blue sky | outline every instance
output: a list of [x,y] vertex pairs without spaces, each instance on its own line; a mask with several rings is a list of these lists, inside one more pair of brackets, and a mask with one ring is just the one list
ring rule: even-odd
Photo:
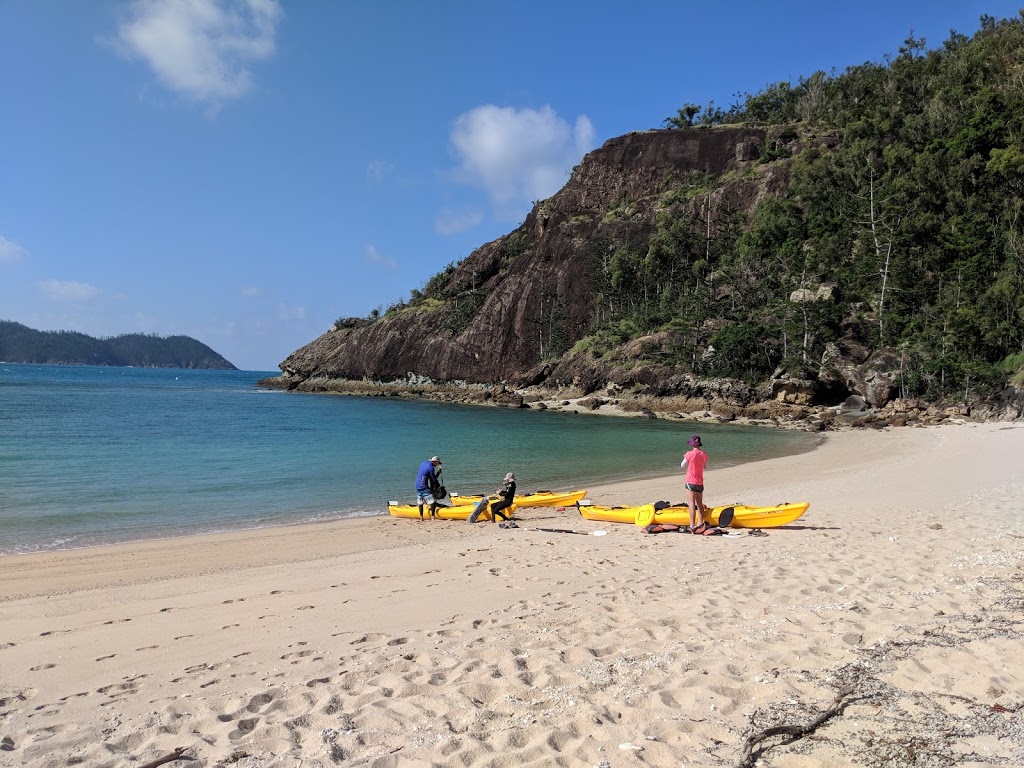
[[658,1],[553,0],[427,1],[125,0],[0,0],[0,317],[43,330],[74,330],[101,337],[133,332],[194,335],[243,369],[269,370],[343,316],[361,316],[405,298],[445,265],[518,226],[533,203],[558,191],[584,153],[625,132],[657,128],[684,103],[731,105],[737,93],[893,55],[911,31],[936,48],[952,29],[971,36],[981,15],[1016,18],[1021,2],[957,0]]

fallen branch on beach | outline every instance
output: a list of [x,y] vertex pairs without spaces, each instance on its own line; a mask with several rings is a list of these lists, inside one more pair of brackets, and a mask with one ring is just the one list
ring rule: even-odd
[[[772,726],[747,738],[743,758],[737,768],[753,768],[756,759],[753,753],[756,746],[772,736],[785,735],[793,736],[794,740],[811,733],[840,711],[843,699],[853,692],[853,688],[844,688],[836,696],[831,706],[823,713],[806,725],[786,725]],[[757,758],[761,756],[764,750],[758,750]]]
[[192,757],[184,754],[187,747],[179,747],[170,753],[140,766],[137,768],[155,768],[166,763],[182,759],[192,760]]

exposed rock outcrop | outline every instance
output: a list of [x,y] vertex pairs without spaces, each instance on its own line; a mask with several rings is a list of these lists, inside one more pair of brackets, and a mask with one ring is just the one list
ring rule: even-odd
[[[604,411],[613,397],[615,408],[625,412],[726,421],[741,419],[767,423],[796,423],[813,430],[838,426],[932,423],[952,418],[1020,418],[1024,405],[1020,390],[1009,388],[999,400],[974,408],[928,404],[905,398],[903,353],[889,346],[873,351],[864,340],[870,335],[844,315],[839,338],[826,344],[818,366],[805,362],[797,373],[780,369],[757,387],[735,378],[704,379],[688,373],[721,353],[708,340],[730,323],[722,316],[708,316],[683,331],[663,330],[593,351],[587,348],[601,323],[604,298],[597,289],[595,274],[607,268],[616,248],[626,244],[642,259],[658,226],[658,214],[670,205],[698,222],[707,221],[710,242],[710,210],[730,212],[748,223],[762,199],[781,197],[789,182],[790,162],[758,163],[764,144],[780,145],[776,133],[751,125],[633,133],[609,141],[582,160],[565,186],[550,199],[538,202],[519,228],[481,247],[434,278],[408,303],[391,307],[382,317],[344,319],[281,363],[282,376],[262,383],[304,391],[410,396],[518,407],[567,408]],[[835,307],[841,292],[832,282],[817,282],[787,292],[790,303],[807,317],[822,306]],[[746,300],[734,285],[715,282],[707,300],[721,306]],[[840,137],[805,137],[799,141],[821,148],[836,146]],[[860,317],[874,323],[873,308],[864,302],[849,306]],[[848,406],[852,395],[864,406]]]
[[[545,360],[583,337],[593,328],[593,288],[590,277],[603,242],[627,240],[644,243],[650,236],[662,193],[698,174],[720,175],[749,164],[750,149],[765,142],[765,130],[751,127],[638,132],[611,140],[584,158],[562,191],[537,205],[517,230],[477,249],[451,271],[446,283],[426,292],[427,302],[394,310],[373,323],[335,328],[289,356],[280,366],[286,383],[301,389],[303,380],[313,376],[389,380],[414,372],[438,382],[461,380],[478,383],[504,381],[523,383],[541,376],[545,365],[560,384],[582,375],[581,386],[595,389],[604,385],[609,377],[599,364],[577,373],[577,362],[547,364]],[[755,172],[726,179],[714,190],[715,204],[751,212],[762,197],[779,191],[787,181],[783,169],[762,167]]]

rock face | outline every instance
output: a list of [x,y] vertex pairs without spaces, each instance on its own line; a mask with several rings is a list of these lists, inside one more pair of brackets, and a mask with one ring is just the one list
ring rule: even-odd
[[[650,410],[722,420],[741,418],[771,421],[802,419],[821,429],[835,423],[871,424],[935,422],[950,418],[1020,418],[1024,405],[1020,389],[1009,388],[995,401],[967,408],[941,407],[900,399],[907,392],[903,353],[893,348],[871,349],[864,331],[845,317],[836,340],[827,342],[815,369],[812,360],[796,371],[778,370],[758,387],[733,378],[703,379],[683,371],[685,354],[704,361],[718,354],[709,340],[700,348],[676,330],[663,330],[619,344],[607,343],[597,355],[585,348],[604,317],[598,278],[606,275],[617,245],[625,244],[642,259],[658,227],[659,213],[669,207],[679,220],[703,221],[706,210],[727,211],[749,223],[762,199],[783,197],[789,185],[789,161],[761,163],[762,147],[779,139],[774,132],[749,125],[637,132],[610,140],[581,160],[564,187],[551,198],[538,202],[519,228],[479,248],[429,281],[424,290],[380,317],[346,319],[281,362],[282,376],[262,383],[299,390],[418,396],[525,408],[552,393],[599,403],[602,395],[633,401]],[[840,287],[829,281],[791,290],[789,301],[809,310],[836,302]],[[728,321],[721,317],[708,317],[701,326],[708,339]],[[715,283],[714,302],[734,301],[728,283]],[[831,147],[840,139],[809,136],[809,146]],[[840,406],[852,395],[864,406],[853,410]],[[861,303],[849,307],[870,318],[871,306]]]
[[[731,169],[748,169],[765,139],[765,130],[749,127],[721,127],[712,129],[667,130],[636,133],[613,139],[584,158],[564,188],[551,198],[537,204],[520,228],[479,248],[424,293],[426,301],[390,312],[376,322],[352,322],[330,331],[289,356],[279,367],[293,387],[308,377],[391,380],[412,374],[438,381],[537,383],[554,376],[552,383],[568,384],[580,376],[593,378],[595,388],[610,378],[606,371],[578,371],[579,361],[552,359],[589,333],[593,325],[593,268],[600,263],[602,242],[645,242],[653,231],[660,194],[698,174],[720,175]],[[757,173],[737,174],[714,189],[715,203],[751,213],[761,197],[781,191],[787,181],[783,170],[762,166]],[[638,376],[640,380],[657,378],[661,372]]]

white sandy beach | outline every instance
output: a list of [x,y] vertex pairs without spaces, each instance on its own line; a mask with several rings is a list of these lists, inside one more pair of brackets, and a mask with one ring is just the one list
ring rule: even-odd
[[[771,737],[752,748],[760,766],[1024,766],[1024,423],[958,425],[833,433],[814,452],[718,470],[712,443],[705,498],[709,503],[811,501],[807,516],[764,537],[701,537],[677,534],[645,535],[632,525],[585,522],[574,510],[528,509],[518,513],[520,528],[378,518],[0,559],[0,766],[142,766],[182,749],[173,766],[606,766],[740,766],[748,737],[776,725],[807,725],[844,693],[837,713],[803,738]],[[594,502],[631,503],[682,499],[681,476],[590,489]],[[538,525],[608,531],[603,537],[538,532]]]

